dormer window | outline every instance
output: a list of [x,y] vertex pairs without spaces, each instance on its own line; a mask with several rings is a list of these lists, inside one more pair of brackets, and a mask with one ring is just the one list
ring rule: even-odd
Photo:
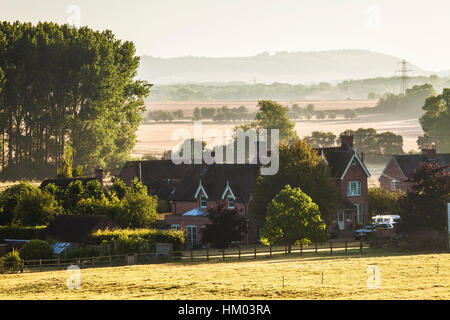
[[200,197],[200,208],[206,208],[207,206],[207,199],[205,195],[203,193]]
[[230,197],[229,195],[227,199],[228,203],[228,209],[234,209],[235,207],[235,201],[234,197],[230,195]]

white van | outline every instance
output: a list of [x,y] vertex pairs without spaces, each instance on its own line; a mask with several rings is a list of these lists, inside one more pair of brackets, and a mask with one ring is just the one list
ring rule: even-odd
[[377,224],[386,223],[394,224],[402,221],[399,215],[378,215],[373,217],[372,218],[373,224]]

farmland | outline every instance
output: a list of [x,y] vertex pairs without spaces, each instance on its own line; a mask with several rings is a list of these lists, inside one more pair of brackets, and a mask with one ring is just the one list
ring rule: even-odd
[[[196,263],[175,263],[87,269],[81,269],[81,288],[77,290],[70,290],[66,288],[67,271],[61,271],[7,275],[0,275],[0,300],[11,299],[169,299],[299,299],[450,299],[450,254],[412,254],[396,255],[384,252],[384,256],[377,253],[355,254],[346,256],[306,255],[300,257],[294,254],[274,259],[266,259],[247,261]],[[366,282],[371,275],[367,270],[369,265],[375,265],[380,269],[381,283],[379,289],[368,289]]]

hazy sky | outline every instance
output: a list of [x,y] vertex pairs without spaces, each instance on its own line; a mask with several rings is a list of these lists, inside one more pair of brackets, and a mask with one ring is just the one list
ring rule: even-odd
[[[139,55],[173,57],[189,55],[200,56],[250,56],[266,51],[272,53],[279,51],[315,51],[335,49],[363,49],[390,54],[406,60],[427,70],[438,71],[450,69],[450,0],[245,0],[57,0],[0,0],[0,20],[37,22],[42,21],[53,21],[58,23],[75,22],[79,20],[81,24],[99,30],[110,29],[121,39],[134,41]],[[69,10],[71,5],[76,5],[75,10]]]

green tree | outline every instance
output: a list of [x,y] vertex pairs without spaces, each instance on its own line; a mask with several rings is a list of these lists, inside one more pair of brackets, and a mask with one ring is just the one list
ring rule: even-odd
[[279,129],[279,137],[280,143],[292,141],[298,137],[294,129],[295,124],[288,118],[287,113],[287,109],[279,103],[269,100],[260,100],[258,103],[258,112],[255,121],[245,125],[236,127],[235,130],[239,128],[245,130],[251,128],[258,130],[263,129],[267,129],[269,137],[272,129]]
[[313,131],[311,135],[312,136],[307,136],[304,138],[305,142],[309,143],[312,147],[316,148],[331,147],[335,144],[337,136],[331,132],[327,132]]
[[339,193],[335,183],[335,179],[331,176],[330,169],[327,165],[315,150],[303,140],[297,139],[290,145],[281,145],[279,152],[279,170],[277,174],[268,176],[260,176],[257,181],[254,199],[252,203],[254,212],[264,217],[266,216],[266,209],[268,205],[279,191],[289,184],[293,188],[300,188],[311,197],[314,202],[319,206],[323,219],[327,221],[335,215],[340,199]]
[[439,95],[434,95],[426,99],[423,108],[425,110],[425,114],[420,118],[420,122],[425,134],[424,138],[422,138],[422,143],[432,141],[436,143],[437,147],[440,152],[450,152],[450,89],[443,89],[443,93]]
[[324,241],[327,237],[326,223],[322,220],[318,205],[314,203],[308,195],[302,192],[301,188],[292,188],[287,184],[275,197],[270,203],[267,208],[267,212],[266,221],[261,231],[261,239],[263,243],[272,245],[275,244],[283,244],[288,246],[290,253],[292,244],[300,244],[307,245],[314,241]]
[[370,216],[381,215],[398,215],[401,213],[400,200],[404,195],[401,191],[395,192],[390,192],[383,188],[373,187],[368,189],[369,214]]
[[446,201],[450,194],[450,165],[442,166],[435,164],[422,163],[420,167],[408,178],[413,184],[413,190],[408,192],[406,196],[402,198],[400,203],[402,210],[403,231],[433,230],[446,232],[446,213],[447,207]]
[[233,241],[241,241],[243,233],[247,231],[247,220],[239,215],[238,211],[235,209],[227,209],[224,204],[221,204],[216,207],[208,209],[208,217],[211,222],[211,224],[206,225],[202,232],[202,242],[205,244],[210,244],[215,248],[227,248]]
[[18,226],[35,226],[48,225],[58,214],[62,213],[62,208],[53,195],[46,191],[41,190],[38,188],[34,188],[34,189],[21,192],[17,200],[17,204],[14,209],[14,214],[12,224]]
[[21,269],[21,265],[22,261],[20,257],[19,252],[15,249],[12,250],[12,251],[8,253],[0,259],[0,265],[1,269],[5,270],[11,273],[16,273],[20,271]]
[[0,194],[0,225],[10,225],[13,221],[15,213],[14,211],[18,203],[22,193],[28,191],[32,192],[37,188],[29,183],[19,183],[21,184],[14,185],[7,188],[2,192]]

